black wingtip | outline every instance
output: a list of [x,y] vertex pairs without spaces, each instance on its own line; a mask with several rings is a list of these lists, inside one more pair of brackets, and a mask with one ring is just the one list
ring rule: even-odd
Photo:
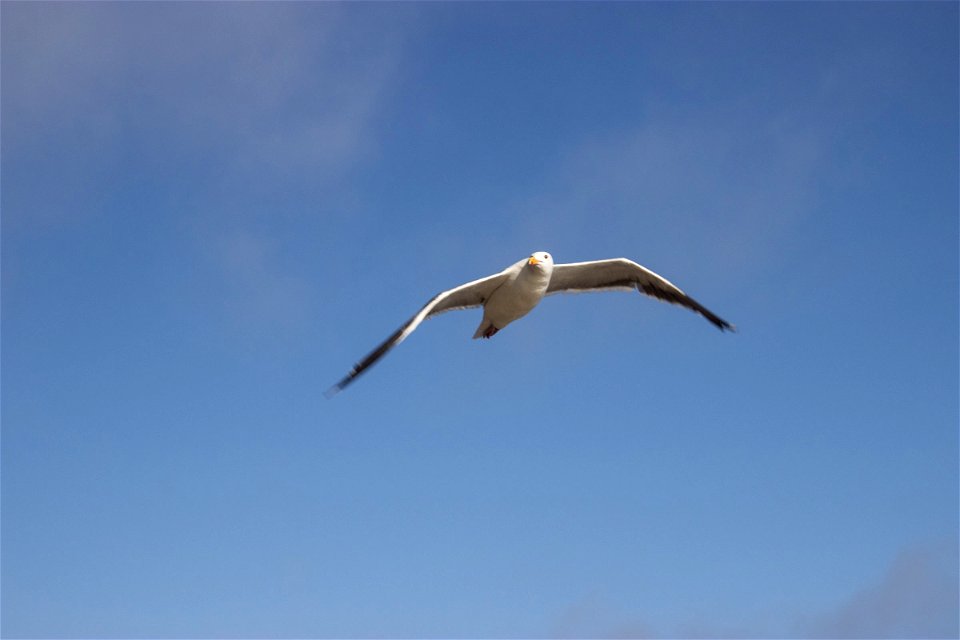
[[342,383],[337,383],[325,391],[323,395],[328,399],[331,399],[341,391],[345,385],[342,385]]
[[735,333],[737,332],[736,326],[721,318],[691,298],[687,300],[692,304],[692,308],[710,322],[718,328],[721,332],[728,331]]
[[715,324],[721,332],[728,331],[732,333],[737,333],[738,331],[737,326],[723,320],[718,321],[720,322],[715,322]]
[[695,310],[699,313],[722,332],[729,331],[733,333],[737,333],[737,327],[721,318],[708,310],[698,303],[695,303]]
[[324,392],[324,396],[328,399],[330,399],[347,387],[357,375],[355,368],[350,373],[337,383],[332,386]]

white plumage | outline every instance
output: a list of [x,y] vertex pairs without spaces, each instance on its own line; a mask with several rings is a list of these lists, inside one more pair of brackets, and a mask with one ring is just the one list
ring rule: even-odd
[[408,321],[362,360],[356,364],[346,376],[327,391],[328,398],[343,389],[415,330],[423,320],[447,311],[483,306],[483,318],[472,338],[489,338],[512,322],[526,315],[547,295],[559,293],[633,289],[664,301],[684,306],[700,314],[721,330],[735,330],[733,326],[708,310],[666,279],[634,262],[624,258],[554,265],[553,258],[547,252],[536,252],[512,265],[500,273],[464,284],[436,295]]

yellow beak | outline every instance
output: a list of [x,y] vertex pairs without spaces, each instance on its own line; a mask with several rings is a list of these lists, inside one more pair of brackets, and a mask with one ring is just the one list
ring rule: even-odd
[[529,266],[530,265],[536,265],[541,261],[537,260],[534,256],[531,256],[528,261]]

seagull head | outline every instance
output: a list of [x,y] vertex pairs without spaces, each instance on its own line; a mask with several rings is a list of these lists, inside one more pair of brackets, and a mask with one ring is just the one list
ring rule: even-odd
[[549,253],[540,251],[531,254],[527,261],[527,266],[543,270],[552,271],[553,264],[553,259]]

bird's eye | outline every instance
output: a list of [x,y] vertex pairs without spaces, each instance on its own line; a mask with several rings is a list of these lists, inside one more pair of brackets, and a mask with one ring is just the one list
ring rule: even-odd
[[544,258],[547,259],[551,258],[550,257],[549,254],[544,254]]

